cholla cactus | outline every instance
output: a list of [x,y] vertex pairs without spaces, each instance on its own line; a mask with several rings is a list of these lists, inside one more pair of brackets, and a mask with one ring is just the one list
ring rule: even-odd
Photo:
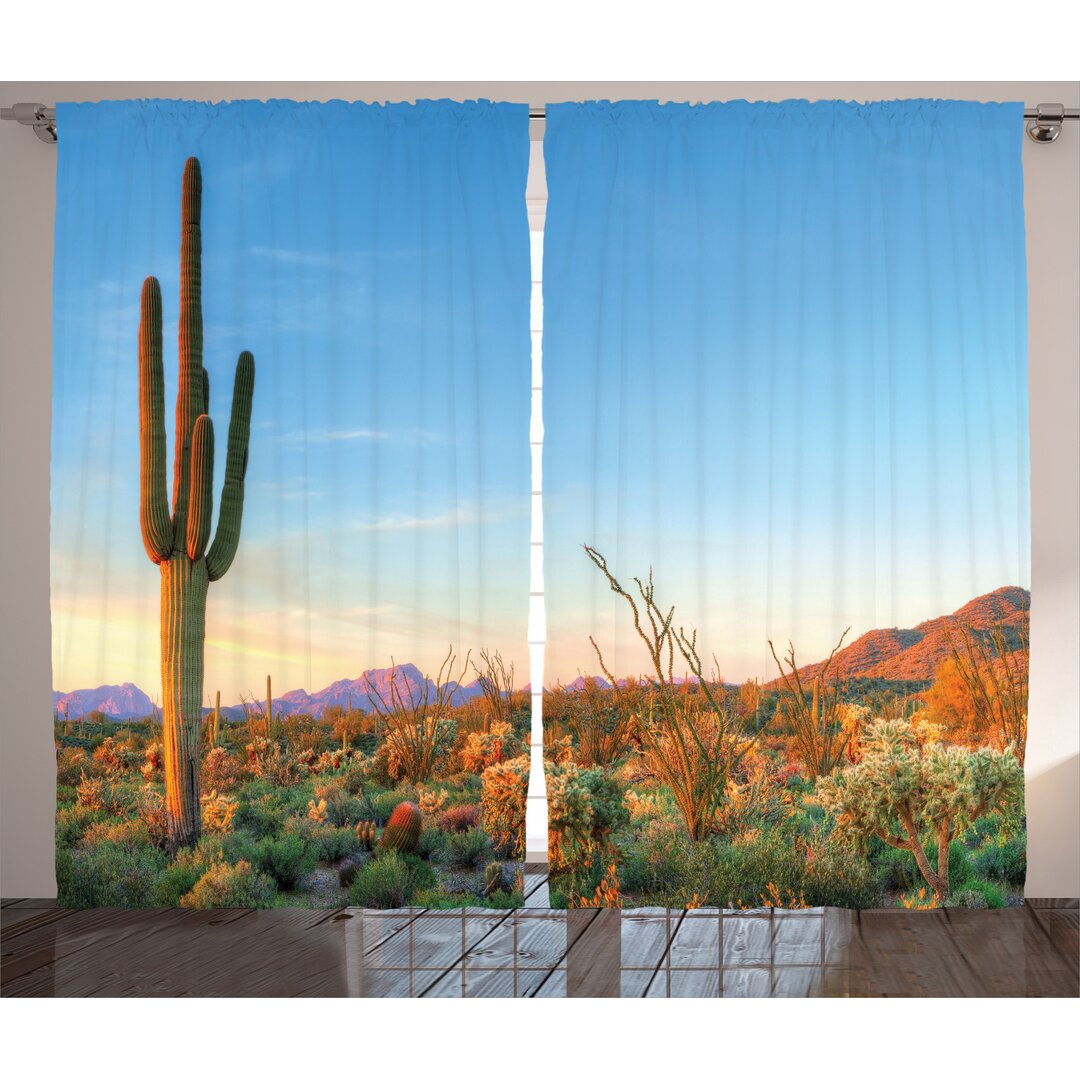
[[[1002,752],[990,749],[973,750],[936,744],[920,748],[908,720],[878,720],[869,725],[864,735],[861,762],[818,781],[816,792],[821,803],[836,816],[836,832],[862,845],[873,836],[898,849],[911,851],[924,877],[940,903],[949,893],[949,843],[979,817],[1003,809],[1022,792],[1023,772],[1011,749]],[[922,847],[927,838],[937,842],[937,868],[931,867]]]
[[311,820],[320,825],[327,823],[327,802],[325,798],[320,798],[317,803],[313,800],[309,800],[307,817]]
[[212,833],[225,833],[231,831],[234,816],[238,806],[237,800],[230,799],[214,790],[208,795],[202,796],[201,800],[202,814],[202,826],[205,831]]
[[447,802],[448,792],[444,789],[435,790],[425,789],[419,794],[419,806],[422,817],[429,818],[439,812]]
[[583,869],[598,865],[610,855],[609,840],[612,830],[629,821],[629,812],[624,803],[621,787],[600,768],[582,769],[571,761],[561,766],[547,765],[545,769],[547,785],[549,820],[549,868],[555,872],[573,867]]
[[144,763],[141,770],[142,774],[146,780],[150,780],[158,769],[162,769],[164,760],[162,744],[156,740],[145,747],[144,754]]
[[490,723],[488,732],[470,732],[461,753],[464,769],[478,773],[510,757],[517,756],[521,751],[520,743],[514,735],[510,723],[498,720]]
[[530,761],[527,753],[513,759],[490,767],[482,775],[482,794],[481,799],[483,827],[497,850],[507,851],[514,858],[522,858],[525,853],[525,820]]
[[201,168],[194,156],[185,165],[182,184],[179,339],[179,384],[176,413],[174,474],[171,514],[167,494],[161,289],[156,277],[148,277],[143,284],[139,333],[140,511],[142,538],[149,558],[161,569],[161,655],[165,784],[170,850],[196,844],[200,829],[199,766],[198,755],[202,716],[206,598],[209,584],[225,575],[236,554],[240,532],[254,380],[254,361],[250,352],[241,352],[236,369],[223,489],[215,538],[210,542],[213,489],[214,430],[209,414],[209,379],[203,364],[203,333],[201,295]]

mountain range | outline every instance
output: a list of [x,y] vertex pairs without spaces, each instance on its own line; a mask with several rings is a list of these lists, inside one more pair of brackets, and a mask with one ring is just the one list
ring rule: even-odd
[[[951,654],[947,634],[966,626],[976,631],[989,631],[1000,623],[1006,630],[1016,632],[1030,606],[1030,593],[1024,588],[1007,586],[971,600],[953,613],[927,620],[910,629],[880,629],[867,631],[836,654],[835,672],[845,678],[876,678],[886,680],[932,680],[937,667]],[[811,678],[822,668],[823,660],[799,668],[802,679]],[[778,656],[782,656],[781,643],[776,642]]]
[[[836,654],[835,669],[843,678],[876,678],[886,680],[931,680],[939,664],[949,655],[947,632],[954,627],[968,626],[985,632],[1000,623],[1008,630],[1016,630],[1030,606],[1030,592],[1017,586],[1006,586],[972,600],[953,613],[927,620],[910,629],[893,628],[869,630]],[[355,679],[341,679],[312,694],[302,689],[291,690],[272,701],[275,714],[305,713],[317,716],[331,705],[373,711],[371,697],[376,693],[389,703],[392,667],[368,670]],[[58,691],[53,694],[54,709],[73,720],[95,710],[116,720],[140,719],[150,714],[154,706],[147,694],[130,682],[64,693]],[[422,694],[426,683],[430,691],[435,685],[412,663],[396,667],[402,695]],[[482,694],[478,679],[468,684],[453,684],[451,702],[456,705]],[[242,702],[221,710],[228,719],[242,719],[245,714]],[[799,668],[801,678],[808,679],[821,669],[823,660]],[[570,690],[580,689],[584,683],[583,675],[565,685]],[[777,642],[777,652],[782,655],[781,643]]]

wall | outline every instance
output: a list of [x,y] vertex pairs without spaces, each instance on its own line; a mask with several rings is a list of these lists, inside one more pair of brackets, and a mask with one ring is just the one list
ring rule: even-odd
[[[38,141],[27,128],[0,122],[0,434],[0,597],[0,678],[4,707],[0,717],[0,896],[55,896],[53,865],[54,757],[48,720],[51,682],[48,591],[51,266],[56,149]],[[1080,639],[1080,312],[1080,124],[1071,123],[1056,144],[1038,147],[1022,136],[1030,300],[1030,384],[1032,451],[1032,670],[1027,778],[1029,833],[1028,896],[1080,897],[1080,690],[1077,673]],[[146,97],[408,100],[427,97],[486,98],[537,102],[583,98],[652,98],[682,100],[938,97],[1080,104],[1080,85],[1073,83],[314,83],[0,83],[1,103]]]

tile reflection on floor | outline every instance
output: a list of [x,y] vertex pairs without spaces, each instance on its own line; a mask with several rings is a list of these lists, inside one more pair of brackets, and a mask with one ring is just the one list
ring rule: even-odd
[[833,909],[729,911],[652,909],[555,911],[535,905],[547,901],[542,868],[529,867],[526,907],[508,913],[483,909],[373,911],[363,910],[64,911],[50,901],[5,900],[1,909],[3,996],[322,996],[460,998],[533,997],[1078,996],[1078,908],[1074,905],[1025,907],[995,911],[846,911]]

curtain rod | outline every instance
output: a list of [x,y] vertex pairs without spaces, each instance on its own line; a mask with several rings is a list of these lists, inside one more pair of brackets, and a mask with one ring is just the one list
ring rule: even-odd
[[[1034,108],[1025,108],[1024,113],[1027,134],[1034,142],[1047,143],[1055,141],[1060,134],[1063,120],[1080,120],[1080,108],[1067,108],[1059,103],[1041,103]],[[39,103],[18,103],[11,107],[0,108],[0,119],[13,120],[32,128],[39,139],[47,143],[56,143],[58,138],[56,123],[56,109]],[[545,120],[545,108],[533,106],[529,111],[530,120],[541,121]]]

